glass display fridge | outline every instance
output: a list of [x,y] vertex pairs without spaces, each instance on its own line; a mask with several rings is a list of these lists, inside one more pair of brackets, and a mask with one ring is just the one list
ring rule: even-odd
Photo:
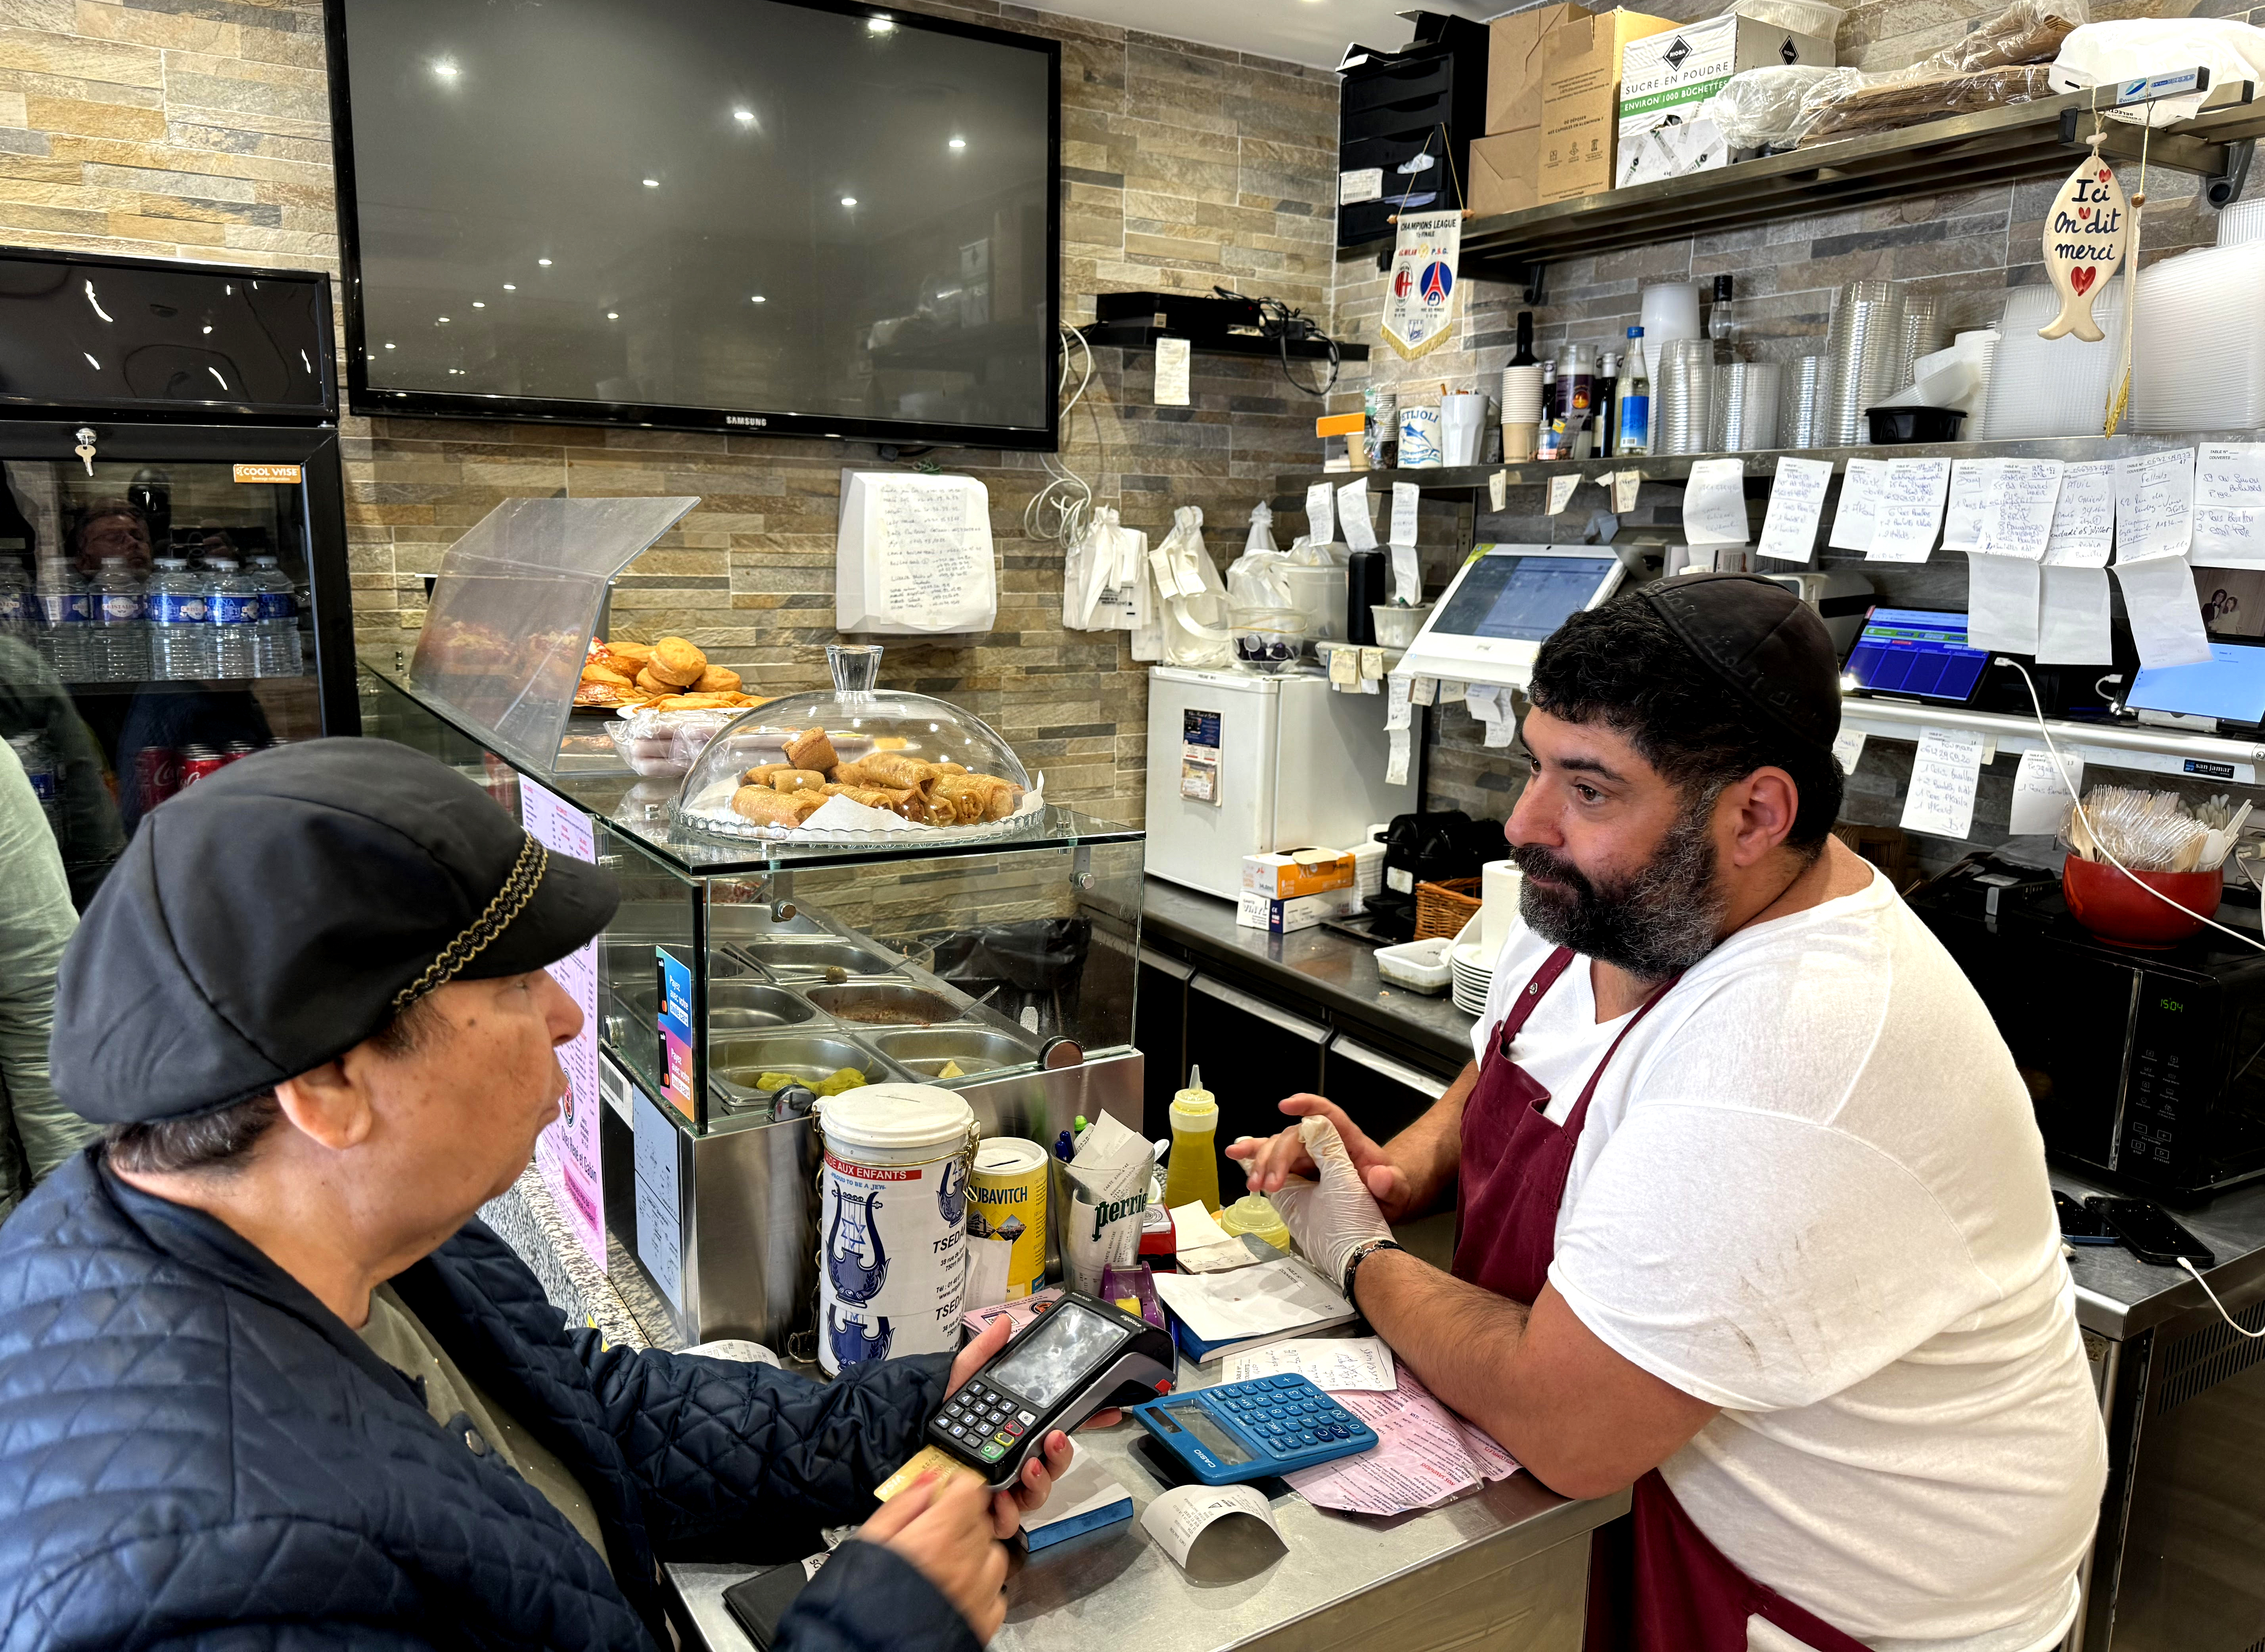
[[[676,738],[655,738],[637,721],[572,705],[609,578],[696,502],[689,499],[508,499],[448,553],[414,659],[387,647],[363,652],[364,731],[425,749],[481,783],[550,849],[595,861],[617,876],[623,903],[603,936],[552,972],[586,1008],[583,1038],[562,1052],[570,1100],[537,1148],[536,1167],[562,1221],[649,1328],[681,1343],[743,1336],[833,1368],[885,1353],[892,1330],[885,1314],[817,1306],[821,1252],[862,1277],[917,1277],[920,1256],[819,1232],[819,1171],[829,1098],[875,1084],[931,1086],[964,1099],[979,1138],[1044,1144],[1104,1111],[1140,1130],[1143,1059],[1132,1044],[1144,834],[1055,804],[997,731],[949,702],[878,686],[878,648],[833,648],[835,688],[685,718]],[[937,770],[915,810],[843,828],[780,804],[801,777],[870,770],[858,794],[879,801],[909,766]],[[965,1183],[950,1177],[928,1204],[965,1203]]]
[[0,729],[50,813],[76,901],[84,906],[148,811],[239,756],[278,742],[358,731],[339,462],[330,285],[325,275],[0,249]]

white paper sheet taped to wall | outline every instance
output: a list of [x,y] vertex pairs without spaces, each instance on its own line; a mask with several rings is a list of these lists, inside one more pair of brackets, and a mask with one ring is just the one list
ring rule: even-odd
[[996,621],[997,581],[986,486],[977,478],[961,476],[844,471],[837,540],[836,626],[841,631],[900,635],[943,635],[988,631]]
[[2105,667],[2113,663],[2111,632],[2112,605],[2108,573],[2105,568],[2048,564],[2041,570],[2043,578],[2039,640],[2036,659],[2039,665],[2096,665]]
[[1899,823],[1903,830],[1963,840],[1970,834],[1985,740],[1981,731],[1928,726],[1923,728],[1914,759],[1904,809]]

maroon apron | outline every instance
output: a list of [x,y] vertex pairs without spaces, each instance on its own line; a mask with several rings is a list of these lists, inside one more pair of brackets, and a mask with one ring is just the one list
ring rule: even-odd
[[[1626,1037],[1674,984],[1665,983],[1640,1006],[1610,1045],[1561,1126],[1545,1117],[1549,1093],[1511,1058],[1510,1048],[1540,999],[1575,961],[1571,950],[1559,947],[1540,966],[1490,1039],[1461,1124],[1460,1193],[1453,1273],[1459,1277],[1530,1306],[1546,1284],[1565,1182],[1599,1078]],[[1693,1523],[1656,1469],[1635,1482],[1631,1517],[1598,1533],[1590,1587],[1587,1652],[1746,1652],[1748,1619],[1756,1614],[1821,1652],[1867,1652],[1861,1643],[1742,1573]]]

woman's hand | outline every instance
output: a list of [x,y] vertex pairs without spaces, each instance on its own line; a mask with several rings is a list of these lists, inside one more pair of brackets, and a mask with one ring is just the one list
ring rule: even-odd
[[1006,1609],[1002,1590],[1009,1560],[996,1528],[993,1501],[979,1475],[970,1474],[939,1483],[939,1476],[929,1473],[895,1496],[863,1525],[861,1539],[883,1544],[914,1566],[958,1610],[980,1642],[987,1642],[1002,1624]]
[[[1072,1452],[1066,1435],[1057,1429],[1050,1434],[1041,1453],[1034,1453],[1026,1462],[1015,1487],[995,1493],[993,1499],[994,1523],[997,1537],[1003,1540],[1019,1530],[1021,1516],[1042,1507],[1054,1481],[1068,1467]],[[1002,1350],[1014,1331],[1009,1316],[1001,1314],[965,1345],[953,1361],[946,1392],[947,1399]],[[1089,1419],[1086,1426],[1107,1426],[1118,1420],[1119,1412],[1105,1409]]]

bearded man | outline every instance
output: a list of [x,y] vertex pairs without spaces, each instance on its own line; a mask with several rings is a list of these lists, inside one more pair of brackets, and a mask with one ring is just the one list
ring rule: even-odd
[[[1282,1208],[1293,1234],[1434,1394],[1489,1431],[1545,1483],[1574,1496],[1634,1488],[1632,1519],[1595,1553],[1589,1644],[1686,1652],[2043,1652],[2067,1631],[2104,1481],[2105,1449],[2028,1097],[1977,994],[1882,875],[1830,835],[1841,797],[1837,659],[1821,622],[1786,588],[1757,576],[1703,574],[1662,580],[1570,621],[1540,649],[1522,732],[1531,774],[1505,831],[1525,881],[1468,1068],[1430,1113],[1381,1146],[1323,1097],[1285,1100],[1297,1128],[1228,1149]],[[1453,1271],[1443,1274],[1393,1245],[1389,1227],[1459,1199]]]

